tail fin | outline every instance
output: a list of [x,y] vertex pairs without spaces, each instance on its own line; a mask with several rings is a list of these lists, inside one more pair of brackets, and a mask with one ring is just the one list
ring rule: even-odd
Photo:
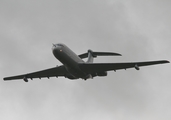
[[93,58],[97,57],[98,56],[121,56],[121,54],[109,52],[93,52],[92,50],[88,50],[88,52],[80,55],[78,56],[83,59],[83,58],[87,58],[88,56],[88,58],[87,62],[92,63],[93,62]]
[[87,64],[88,63],[93,63],[94,57],[93,51],[92,50],[88,50],[88,54],[87,52],[88,56]]

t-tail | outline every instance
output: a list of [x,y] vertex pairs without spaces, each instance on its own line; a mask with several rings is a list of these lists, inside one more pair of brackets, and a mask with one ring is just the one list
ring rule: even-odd
[[78,56],[83,59],[83,58],[87,58],[88,57],[87,61],[85,62],[88,63],[93,63],[94,58],[96,58],[98,56],[120,56],[122,55],[118,53],[108,52],[93,52],[92,50],[88,50],[88,52],[80,55]]
[[88,50],[88,56],[87,63],[93,63],[94,59],[93,51],[92,50]]

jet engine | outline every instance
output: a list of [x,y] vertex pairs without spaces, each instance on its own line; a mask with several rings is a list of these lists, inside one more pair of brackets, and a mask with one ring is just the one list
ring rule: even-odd
[[98,71],[97,76],[107,76],[107,71],[103,71],[105,72],[99,72]]

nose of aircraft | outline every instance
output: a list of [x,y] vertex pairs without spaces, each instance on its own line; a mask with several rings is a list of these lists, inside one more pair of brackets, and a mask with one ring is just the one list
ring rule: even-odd
[[63,46],[59,44],[53,44],[52,48],[52,52],[54,56],[58,59],[60,55],[61,51],[62,53],[62,48]]
[[57,44],[53,44],[52,49],[53,52],[61,51],[62,47],[62,46]]

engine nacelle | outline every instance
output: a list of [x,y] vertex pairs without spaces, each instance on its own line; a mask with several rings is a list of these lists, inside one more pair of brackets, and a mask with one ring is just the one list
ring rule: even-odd
[[139,66],[136,64],[135,63],[135,68],[136,70],[140,70]]
[[22,79],[26,82],[28,82],[28,81],[27,77],[25,77]]
[[105,72],[99,72],[98,71],[97,76],[107,76],[107,71],[103,71]]

